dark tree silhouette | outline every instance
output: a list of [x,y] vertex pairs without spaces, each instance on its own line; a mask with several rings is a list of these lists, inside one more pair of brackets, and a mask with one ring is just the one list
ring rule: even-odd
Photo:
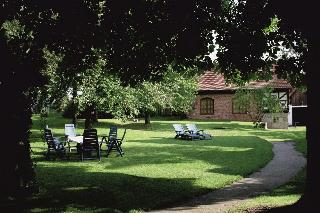
[[[30,88],[44,84],[45,80],[41,78],[40,71],[43,65],[42,51],[44,47],[65,55],[64,60],[58,70],[64,81],[59,90],[65,90],[79,81],[77,73],[84,72],[94,61],[91,54],[92,48],[103,49],[108,60],[107,70],[120,76],[124,84],[134,84],[145,79],[150,80],[160,80],[166,65],[174,61],[181,65],[193,66],[197,64],[208,64],[201,61],[207,52],[207,43],[212,37],[210,31],[215,12],[219,7],[218,1],[211,2],[207,1],[172,1],[168,2],[156,1],[107,1],[104,7],[99,6],[99,0],[91,1],[74,0],[66,1],[41,1],[37,0],[27,1],[3,1],[0,6],[1,25],[7,20],[18,20],[20,24],[20,29],[32,34],[30,39],[21,39],[16,37],[11,40],[7,38],[5,29],[1,28],[1,54],[5,59],[2,65],[1,80],[1,98],[6,101],[3,120],[12,123],[12,125],[4,124],[2,129],[6,137],[3,141],[8,150],[13,150],[3,157],[7,163],[3,167],[4,179],[1,192],[3,196],[17,196],[34,185],[34,172],[30,155],[29,135],[31,123],[31,111],[28,93]],[[21,154],[14,153],[21,147]]]
[[[316,28],[317,12],[315,3],[311,2],[283,1],[270,0],[262,1],[246,0],[248,1],[238,1],[239,4],[230,9],[230,4],[226,4],[220,17],[219,26],[221,27],[216,28],[218,35],[217,41],[220,46],[218,53],[219,66],[224,74],[231,79],[241,77],[244,82],[253,77],[265,78],[271,75],[270,65],[275,62],[278,64],[275,71],[279,76],[289,80],[292,85],[296,86],[307,85],[308,106],[307,137],[307,180],[305,193],[302,197],[296,204],[286,207],[272,209],[271,211],[290,211],[297,210],[300,212],[304,208],[310,211],[317,208],[317,204],[314,195],[318,194],[320,173],[313,168],[319,160],[319,133],[319,128],[317,118],[319,118],[319,101],[317,104],[314,94],[318,91],[317,86],[317,58],[319,58],[319,29]],[[267,60],[260,58],[264,52],[268,52],[272,57],[276,53],[272,51],[271,46],[276,45],[279,41],[283,41],[283,46],[293,49],[298,55],[295,57],[284,56],[277,60]],[[277,31],[265,34],[263,31],[272,17],[277,17],[279,21]],[[257,72],[261,67],[263,71]]]

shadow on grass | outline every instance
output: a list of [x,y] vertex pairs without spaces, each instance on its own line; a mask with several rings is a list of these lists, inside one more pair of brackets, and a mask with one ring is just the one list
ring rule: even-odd
[[[88,172],[83,167],[70,166],[57,168],[47,167],[42,167],[40,172],[38,178],[42,186],[40,194],[24,201],[10,203],[11,208],[5,208],[9,212],[41,212],[66,212],[70,211],[75,212],[79,211],[94,212],[127,212],[134,209],[147,211],[153,209],[160,209],[172,206],[178,206],[200,195],[199,190],[203,193],[209,192],[211,189],[194,186],[194,179],[188,178],[171,179],[161,178],[149,178],[117,173]],[[226,196],[212,196],[204,200],[199,200],[178,209],[184,210],[191,208],[201,203],[203,205],[216,203],[226,201],[230,199],[244,199],[252,196],[256,196],[265,192],[261,187],[259,183],[248,183],[244,184],[238,184],[236,189],[233,189],[234,193],[230,193]],[[305,173],[303,176],[299,175],[300,178],[292,181],[288,184],[275,190],[270,196],[275,197],[303,193]]]
[[[195,211],[197,206],[202,205],[211,205],[217,203],[221,203],[225,201],[240,200],[244,200],[261,196],[268,197],[263,199],[273,198],[277,198],[281,199],[281,197],[299,195],[297,196],[301,196],[304,192],[305,188],[305,180],[306,168],[304,168],[292,179],[286,184],[282,186],[278,187],[271,192],[270,189],[266,189],[264,184],[263,178],[256,181],[246,182],[238,182],[235,184],[219,189],[213,191],[203,197],[198,197],[188,202],[180,202],[170,207],[175,207],[175,211],[191,210]],[[266,209],[269,209],[266,204]],[[290,212],[295,212],[294,209]],[[247,211],[250,212],[256,212],[254,211]],[[268,212],[274,212],[272,211],[265,211]],[[274,211],[277,212],[282,212],[282,211]],[[266,180],[269,177],[265,177]],[[255,208],[251,209],[254,210]],[[283,211],[286,212],[290,211]]]
[[160,164],[169,163],[173,164],[182,163],[191,163],[195,161],[202,161],[218,167],[209,171],[211,172],[232,175],[245,175],[251,173],[253,169],[257,169],[255,162],[259,162],[259,168],[267,163],[273,157],[272,148],[272,144],[255,136],[218,136],[213,140],[204,140],[190,141],[175,139],[167,139],[155,138],[142,142],[138,140],[129,140],[138,144],[125,148],[131,161],[117,162],[111,162],[110,168],[111,166],[122,167],[133,166],[139,164]]
[[[118,169],[138,166],[149,165],[171,164],[179,168],[178,164],[187,163],[192,163],[196,161],[205,162],[214,166],[214,169],[207,170],[207,172],[218,173],[232,175],[246,175],[266,164],[273,157],[272,150],[272,144],[257,137],[251,136],[218,136],[211,140],[205,140],[189,141],[176,139],[158,138],[153,138],[149,140],[132,140],[125,142],[122,146],[125,153],[124,157],[120,157],[116,151],[112,151],[108,158],[106,156],[106,149],[105,144],[102,148],[102,158],[101,163],[107,163],[105,167],[106,170],[117,168]],[[38,148],[34,148],[33,158],[37,163],[45,160],[43,153],[44,149]],[[70,156],[70,162],[79,162],[79,155],[73,152]],[[57,161],[65,161],[65,159],[57,159]],[[98,160],[90,160],[89,162],[93,162]]]
[[[19,211],[22,208],[37,210],[41,212],[59,212],[84,210],[90,212],[114,212],[118,210],[126,212],[132,209],[139,209],[146,210],[163,208],[207,192],[209,189],[195,185],[196,178],[158,178],[142,177],[126,174],[126,167],[139,168],[144,165],[148,168],[162,167],[167,169],[165,165],[169,164],[173,171],[178,170],[183,166],[197,162],[205,162],[208,166],[197,169],[201,172],[243,176],[252,172],[265,165],[272,157],[271,144],[264,140],[253,136],[215,136],[213,140],[197,141],[187,141],[161,137],[144,137],[143,140],[136,138],[132,139],[129,134],[122,147],[125,152],[124,157],[117,157],[114,151],[107,159],[105,148],[102,153],[102,160],[99,164],[96,160],[88,161],[81,165],[78,155],[70,161],[60,160],[56,162],[39,164],[37,175],[41,188],[40,194],[32,199],[21,203],[17,203]],[[170,131],[174,137],[172,124],[178,122],[183,124],[196,122],[199,129],[210,130],[226,128],[220,131],[229,131],[233,130],[248,131],[256,136],[271,138],[279,137],[280,139],[291,138],[297,134],[304,134],[303,130],[292,132],[257,131],[251,124],[241,124],[229,122],[199,121],[184,120],[180,121],[152,121],[151,129],[146,129],[143,123],[132,123],[120,124],[115,121],[103,120],[96,124],[95,127],[104,129],[101,134],[107,133],[110,125],[115,124],[122,128],[138,130],[156,131],[158,136],[160,131]],[[66,119],[62,121],[49,123],[49,127],[57,129],[59,134],[63,133],[64,123],[69,123]],[[36,161],[40,162],[45,160],[37,143],[35,147],[34,156]],[[105,172],[90,172],[86,169],[93,167],[98,164]],[[40,137],[40,131],[31,136]],[[77,128],[82,128],[83,120]],[[150,169],[150,173],[154,172]]]
[[286,184],[286,185],[279,187],[273,191],[270,195],[271,196],[283,196],[295,194],[302,194],[305,192],[305,188],[306,182],[305,184],[306,176],[306,167],[305,167],[300,171],[299,171],[297,175]]
[[25,209],[26,212],[30,210],[41,212],[64,212],[68,210],[95,212],[115,212],[118,210],[125,212],[134,209],[139,209],[148,210],[152,208],[159,208],[185,199],[189,199],[199,191],[206,191],[210,190],[193,185],[194,179],[180,178],[181,179],[152,178],[141,177],[130,175],[117,173],[97,172],[88,172],[82,167],[71,166],[63,167],[48,167],[40,166],[38,173],[38,179],[41,185],[40,194],[26,201],[12,202],[12,206],[11,211]]
[[147,139],[132,139],[128,140],[128,143],[133,142],[138,142],[150,144],[169,144],[183,146],[189,146],[194,149],[200,148],[202,146],[224,147],[235,147],[248,148],[252,147],[253,143],[251,142],[262,142],[269,143],[264,140],[256,136],[214,136],[213,139],[209,140],[186,140],[171,138],[167,138],[154,136]]
[[[124,157],[117,157],[114,151],[107,159],[105,149],[102,153],[102,159],[99,164],[96,160],[86,161],[82,166],[78,156],[69,161],[61,160],[37,165],[37,175],[41,188],[40,194],[32,199],[18,204],[22,208],[42,212],[59,212],[84,210],[90,212],[114,212],[118,210],[126,212],[132,209],[139,209],[146,210],[163,208],[191,199],[196,196],[210,191],[211,190],[194,184],[196,178],[158,178],[142,177],[125,174],[125,167],[139,168],[143,166],[150,168],[161,166],[168,164],[173,168],[172,172],[176,172],[183,165],[185,169],[190,168],[190,164],[197,162],[206,162],[206,168],[197,168],[202,172],[244,176],[256,170],[267,163],[271,157],[271,144],[266,141],[256,137],[250,136],[216,136],[214,140],[194,141],[187,141],[168,138],[155,137],[148,140],[128,140],[122,146],[125,152]],[[41,144],[37,143],[34,147],[34,160],[38,162],[45,161],[41,149]],[[90,172],[86,169],[96,166],[104,168],[103,172]],[[78,161],[80,165],[71,165]]]

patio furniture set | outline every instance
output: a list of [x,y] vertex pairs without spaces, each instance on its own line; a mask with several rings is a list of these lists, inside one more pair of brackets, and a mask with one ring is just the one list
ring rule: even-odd
[[210,140],[214,137],[212,135],[204,132],[204,130],[200,129],[197,128],[195,124],[186,124],[187,129],[186,131],[182,124],[173,124],[176,134],[175,138],[177,139],[190,140]]
[[[76,134],[76,130],[74,124],[65,124],[65,136],[61,139],[54,137],[51,130],[47,126],[44,130],[44,138],[47,144],[47,150],[45,155],[48,160],[52,154],[60,156],[64,156],[70,158],[70,153],[75,152],[80,156],[81,161],[88,159],[96,159],[101,160],[102,144],[105,143],[106,145],[106,157],[108,157],[111,151],[114,150],[122,157],[124,154],[123,150],[121,146],[125,138],[126,133],[127,129],[124,129],[124,132],[121,138],[118,137],[118,128],[114,125],[110,126],[109,135],[100,135],[101,139],[99,142],[97,131],[96,129],[85,129],[82,135]],[[214,137],[210,134],[206,133],[202,129],[198,129],[195,124],[186,124],[187,130],[184,129],[183,125],[179,124],[173,124],[176,133],[175,137],[176,139],[191,140],[210,140]],[[91,154],[95,152],[95,155]]]
[[44,138],[46,142],[48,147],[45,155],[48,160],[52,155],[65,156],[69,159],[70,157],[70,153],[76,152],[79,156],[82,161],[88,159],[96,159],[101,160],[102,144],[105,143],[106,145],[106,156],[107,158],[112,150],[116,150],[121,157],[124,155],[123,148],[122,150],[121,146],[125,138],[126,132],[126,128],[121,138],[118,137],[118,128],[114,125],[110,126],[109,135],[100,135],[101,139],[99,142],[97,131],[96,129],[85,129],[82,135],[76,134],[76,130],[74,124],[65,124],[65,136],[60,139],[56,137],[53,137],[52,131],[47,126],[44,130]]

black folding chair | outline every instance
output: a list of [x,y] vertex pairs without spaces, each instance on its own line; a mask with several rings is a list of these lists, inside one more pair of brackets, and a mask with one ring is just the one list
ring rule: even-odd
[[117,138],[117,128],[116,126],[112,126],[111,125],[108,139],[107,148],[107,158],[112,150],[116,150],[120,155],[122,157],[124,153],[121,147],[122,144],[124,140],[126,133],[126,128],[124,131],[123,135],[121,139]]
[[[95,129],[85,129],[83,135],[83,143],[79,145],[79,150],[81,161],[82,161],[85,159],[93,159],[98,158],[100,162],[101,158],[100,145],[98,141],[97,130]],[[92,156],[92,151],[96,152],[96,156]]]
[[54,137],[53,136],[51,129],[45,128],[44,131],[44,138],[47,144],[47,150],[45,154],[46,158],[46,159],[50,159],[50,156],[53,155],[54,155],[54,160],[56,155],[57,155],[61,157],[65,157],[64,156],[68,158],[68,157],[66,154],[66,150],[62,141],[61,143],[60,140],[58,138]]
[[108,144],[112,139],[117,138],[117,130],[118,130],[117,126],[113,125],[111,125],[110,128],[108,138]]

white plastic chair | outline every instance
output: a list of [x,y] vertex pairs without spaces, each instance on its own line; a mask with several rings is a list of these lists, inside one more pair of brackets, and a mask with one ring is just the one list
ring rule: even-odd
[[76,136],[76,130],[74,124],[65,124],[65,136]]
[[72,149],[76,149],[76,146],[71,147],[70,144],[69,136],[71,137],[75,137],[77,136],[76,131],[74,124],[65,124],[65,138],[68,144],[68,148],[70,153]]

